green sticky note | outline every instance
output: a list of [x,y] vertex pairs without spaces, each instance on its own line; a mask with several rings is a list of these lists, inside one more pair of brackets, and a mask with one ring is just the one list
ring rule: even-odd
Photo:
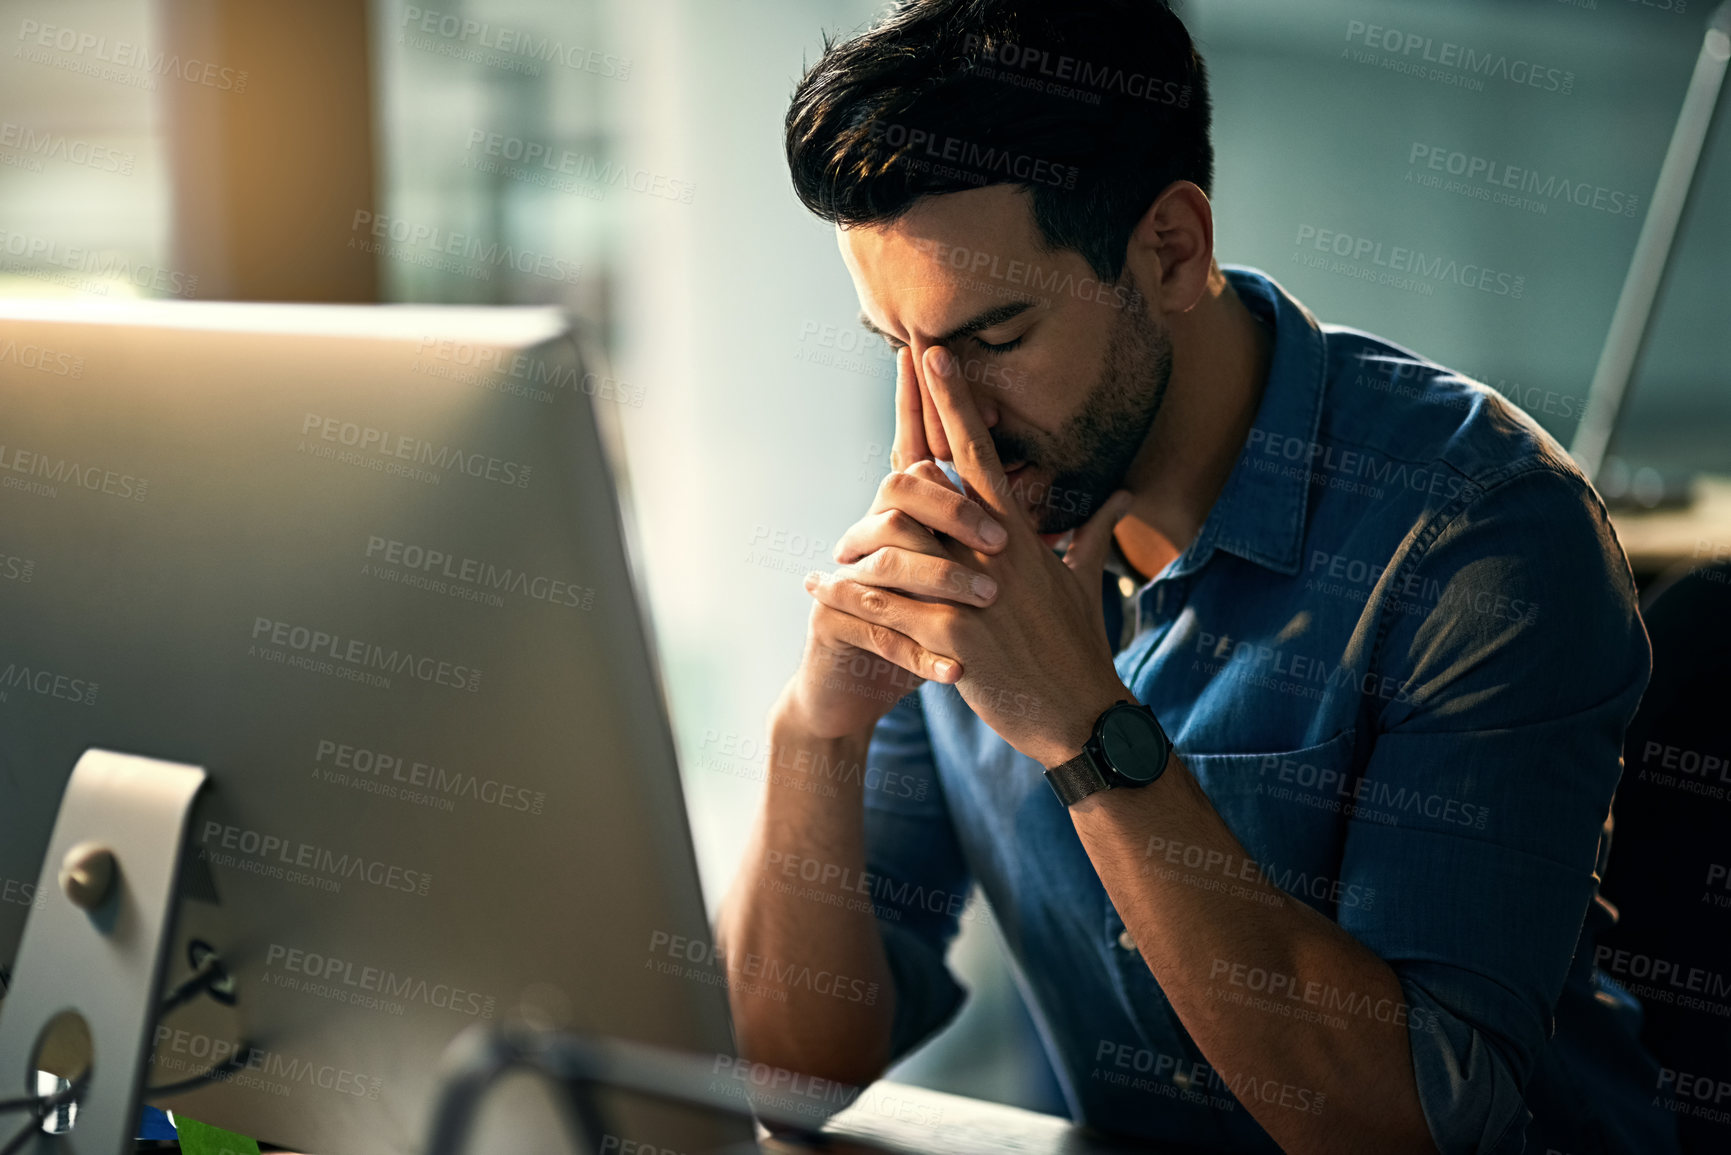
[[188,1155],[261,1155],[257,1141],[188,1118],[177,1113],[174,1120],[182,1152]]

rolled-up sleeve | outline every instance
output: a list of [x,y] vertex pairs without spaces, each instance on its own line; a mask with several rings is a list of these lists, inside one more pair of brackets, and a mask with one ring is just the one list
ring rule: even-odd
[[1392,966],[1407,998],[1413,1063],[1422,1107],[1441,1153],[1519,1151],[1528,1118],[1523,1091],[1552,1023],[1595,887],[1599,844],[1621,768],[1622,735],[1646,684],[1651,659],[1626,562],[1598,500],[1576,475],[1549,463],[1462,497],[1410,541],[1373,643],[1379,677],[1366,681],[1375,739],[1352,798],[1341,881],[1372,887],[1389,902],[1340,909],[1340,924]]
[[898,1060],[946,1024],[961,1006],[966,994],[946,964],[946,952],[959,927],[959,912],[972,883],[954,831],[932,755],[919,692],[906,695],[878,724],[869,748],[865,781],[865,850],[874,908],[887,955],[895,990],[895,1011],[892,1029],[892,1057]]

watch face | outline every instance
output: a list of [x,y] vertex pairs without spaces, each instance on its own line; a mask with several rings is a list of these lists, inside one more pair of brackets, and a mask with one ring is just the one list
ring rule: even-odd
[[1101,749],[1112,768],[1124,777],[1136,783],[1145,784],[1158,778],[1164,769],[1169,752],[1169,745],[1154,718],[1147,711],[1126,705],[1111,711],[1102,722],[1100,737]]

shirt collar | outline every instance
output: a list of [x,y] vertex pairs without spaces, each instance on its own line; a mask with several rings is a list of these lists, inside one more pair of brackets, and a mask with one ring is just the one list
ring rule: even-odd
[[[1254,269],[1227,266],[1222,271],[1247,307],[1274,328],[1274,341],[1268,377],[1252,431],[1234,469],[1198,535],[1167,571],[1167,576],[1181,576],[1201,568],[1217,548],[1285,575],[1297,574],[1301,564],[1310,484],[1309,448],[1316,444],[1326,384],[1325,338],[1314,316],[1272,279]],[[1268,454],[1268,445],[1304,447],[1296,459],[1283,452]]]

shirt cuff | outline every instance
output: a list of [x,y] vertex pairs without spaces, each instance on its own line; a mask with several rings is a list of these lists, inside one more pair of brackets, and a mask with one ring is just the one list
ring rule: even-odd
[[1522,1155],[1527,1124],[1533,1119],[1513,1072],[1488,1037],[1449,1010],[1411,980],[1399,978],[1407,1001],[1412,1060],[1419,1098],[1433,1141],[1441,1155]]

